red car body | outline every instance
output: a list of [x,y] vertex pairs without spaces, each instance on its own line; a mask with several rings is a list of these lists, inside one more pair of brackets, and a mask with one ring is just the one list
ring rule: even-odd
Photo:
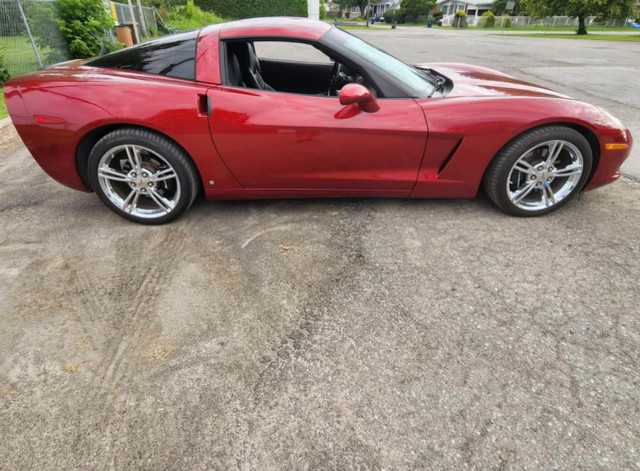
[[[249,198],[321,196],[474,197],[491,160],[506,143],[528,130],[548,124],[564,123],[580,131],[592,145],[596,162],[585,189],[592,189],[617,179],[620,166],[630,153],[631,135],[617,120],[601,109],[486,68],[460,64],[422,64],[450,78],[454,86],[446,96],[430,98],[378,98],[379,111],[371,113],[360,112],[355,105],[341,106],[338,97],[323,97],[223,86],[220,41],[231,38],[272,38],[317,41],[332,27],[324,23],[300,19],[270,19],[237,21],[203,28],[197,36],[195,81],[139,72],[90,66],[81,60],[63,63],[11,80],[5,84],[6,103],[15,127],[36,161],[52,178],[74,189],[89,191],[83,163],[94,142],[116,126],[131,125],[151,129],[177,142],[195,162],[207,198]],[[629,148],[609,148],[608,144],[629,144]]]

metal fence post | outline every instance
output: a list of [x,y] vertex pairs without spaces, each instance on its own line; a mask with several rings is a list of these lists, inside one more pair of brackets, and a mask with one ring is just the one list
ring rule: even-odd
[[141,29],[145,37],[149,37],[149,32],[147,28],[146,21],[144,14],[143,8],[140,0],[137,0],[137,5],[139,13],[141,26]]
[[136,41],[136,43],[140,43],[141,39],[137,21],[136,20],[132,3],[132,0],[128,0],[128,5],[132,20],[134,30],[134,34]]
[[17,1],[19,9],[21,15],[25,25],[25,28],[34,51],[39,68],[43,68],[43,64],[36,45],[31,32],[27,19],[21,4],[20,0]]

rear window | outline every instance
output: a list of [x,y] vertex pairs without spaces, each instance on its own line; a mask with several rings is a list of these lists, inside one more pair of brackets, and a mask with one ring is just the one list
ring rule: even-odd
[[85,64],[97,67],[124,69],[190,80],[195,80],[195,64],[196,42],[198,31],[172,35],[127,48],[95,59]]

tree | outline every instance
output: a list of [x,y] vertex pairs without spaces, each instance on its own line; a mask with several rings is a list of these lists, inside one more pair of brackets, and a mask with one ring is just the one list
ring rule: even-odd
[[579,25],[577,33],[580,35],[587,34],[586,25],[586,18],[590,16],[595,16],[600,20],[605,20],[611,18],[627,18],[632,12],[636,4],[636,0],[523,0],[525,6],[529,14],[533,16],[540,17],[556,15],[566,15],[572,17],[577,17]]
[[335,0],[332,2],[338,6],[338,18],[342,18],[345,10],[349,8],[352,4],[352,0]]
[[522,4],[522,0],[514,0],[515,5],[512,10],[507,10],[506,6],[509,0],[494,0],[493,5],[493,10],[495,15],[499,16],[505,13],[512,13],[510,12],[518,13],[523,11]]
[[351,4],[358,7],[361,15],[365,20],[366,26],[369,27],[368,14],[369,16],[369,0],[352,0]]
[[424,15],[428,15],[435,8],[436,4],[436,0],[403,0],[402,5],[402,12],[406,15],[411,16],[415,19],[419,16]]

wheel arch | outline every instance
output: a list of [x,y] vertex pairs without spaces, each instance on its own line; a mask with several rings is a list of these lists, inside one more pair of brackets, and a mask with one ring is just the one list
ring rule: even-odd
[[127,128],[139,129],[151,132],[169,140],[183,151],[192,163],[198,177],[199,183],[198,193],[203,193],[203,185],[202,176],[199,169],[194,160],[182,145],[174,139],[166,134],[155,129],[137,124],[132,124],[131,123],[113,123],[97,127],[86,133],[80,140],[76,149],[76,165],[79,175],[86,187],[93,191],[89,183],[88,174],[88,161],[91,151],[98,141],[105,136],[116,129]]
[[585,186],[590,182],[598,167],[600,156],[600,143],[594,132],[587,126],[575,122],[563,121],[553,121],[531,127],[524,130],[510,139],[496,152],[485,169],[483,176],[483,180],[491,166],[491,164],[500,153],[509,145],[514,141],[518,139],[525,134],[543,128],[555,126],[564,126],[580,133],[588,142],[592,151],[593,161],[589,176],[586,181]]

